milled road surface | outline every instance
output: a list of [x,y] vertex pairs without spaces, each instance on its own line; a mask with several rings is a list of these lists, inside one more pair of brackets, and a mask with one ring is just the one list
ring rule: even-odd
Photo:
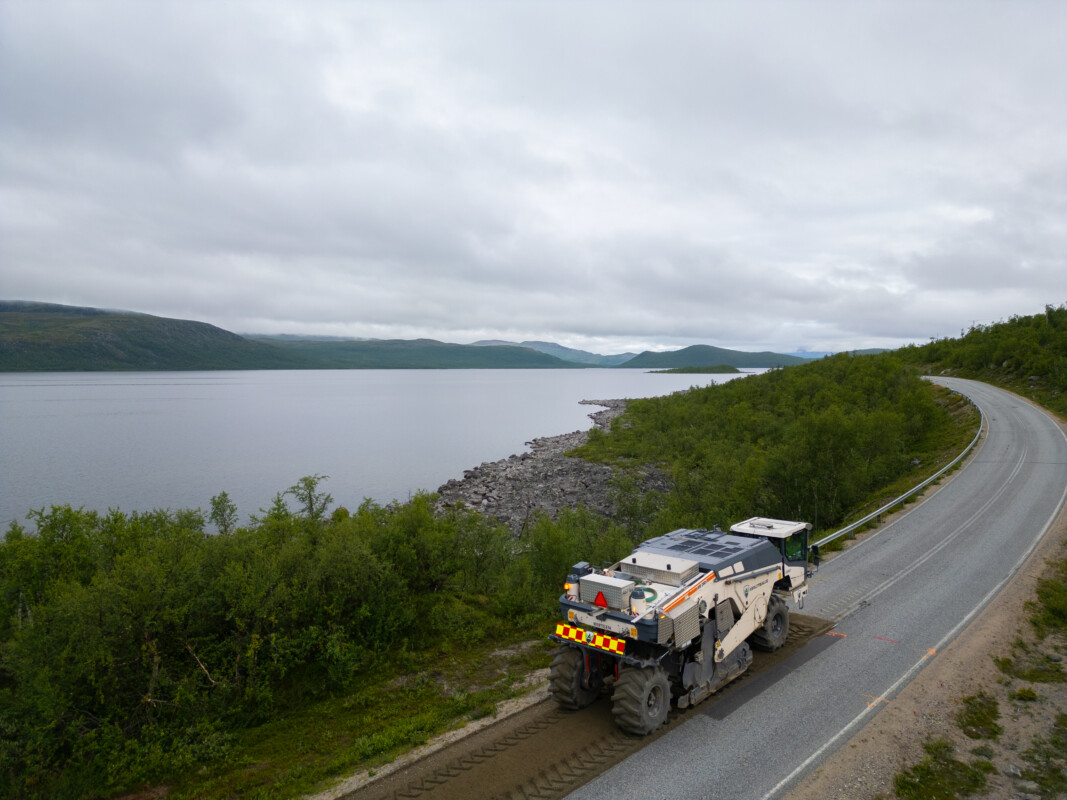
[[568,796],[576,800],[618,800],[625,798],[764,800],[781,796],[797,779],[815,767],[882,708],[916,673],[965,627],[1012,576],[1046,530],[1062,504],[1067,486],[1067,440],[1049,416],[1014,396],[979,382],[940,378],[936,381],[969,396],[984,412],[988,429],[980,450],[953,479],[928,499],[826,564],[812,582],[805,613],[839,620],[833,631],[820,637],[779,665],[719,700],[702,706],[650,744]]
[[[395,800],[400,797],[421,800],[478,800],[485,797],[503,800],[557,800],[675,727],[683,725],[690,715],[698,713],[701,706],[684,713],[673,710],[671,722],[652,737],[636,737],[622,733],[613,722],[610,700],[606,695],[586,709],[575,712],[561,710],[549,699],[455,743],[403,769],[343,796],[343,800]],[[757,685],[767,674],[783,672],[782,664],[814,637],[824,633],[832,623],[805,615],[793,614],[788,643],[774,654],[756,652],[753,667],[706,702],[713,703],[716,697],[729,698],[735,691],[744,694],[748,686]]]

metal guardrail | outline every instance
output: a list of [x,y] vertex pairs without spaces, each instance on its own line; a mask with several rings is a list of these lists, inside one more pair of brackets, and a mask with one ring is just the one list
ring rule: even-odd
[[895,499],[859,520],[813,543],[812,546],[821,546],[842,536],[847,535],[878,517],[887,511],[905,500],[912,495],[920,491],[939,478],[962,460],[973,448],[979,439],[985,426],[984,415],[979,407],[980,421],[979,428],[975,436],[963,451],[951,462],[936,473]]

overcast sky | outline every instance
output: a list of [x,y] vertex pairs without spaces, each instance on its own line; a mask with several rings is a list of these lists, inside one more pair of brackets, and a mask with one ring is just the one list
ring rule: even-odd
[[603,353],[709,344],[745,350],[842,350],[917,342],[1067,302],[1067,2],[537,2],[427,3],[0,0],[0,297],[124,309],[209,322],[237,332],[308,333],[387,338],[548,340]]

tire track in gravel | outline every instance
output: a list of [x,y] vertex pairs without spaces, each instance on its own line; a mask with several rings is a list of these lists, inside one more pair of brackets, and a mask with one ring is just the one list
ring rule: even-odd
[[792,614],[789,640],[781,650],[772,654],[757,652],[752,668],[703,703],[684,711],[672,710],[669,723],[650,736],[638,737],[625,734],[614,725],[609,697],[603,696],[587,708],[576,712],[561,710],[551,701],[539,703],[456,742],[409,766],[342,796],[344,800],[558,800],[688,719],[692,714],[713,713],[720,702],[733,698],[724,708],[743,701],[753,691],[760,691],[762,682],[751,679],[774,668],[768,679],[789,671],[792,658],[804,659],[801,648],[830,629],[832,622],[815,617]]

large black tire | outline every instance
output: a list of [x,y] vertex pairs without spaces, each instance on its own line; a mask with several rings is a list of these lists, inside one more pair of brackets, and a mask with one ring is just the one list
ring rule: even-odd
[[617,725],[626,732],[638,735],[646,735],[653,732],[666,722],[670,709],[671,691],[667,675],[661,667],[647,668],[622,668],[614,688],[612,711]]
[[789,631],[789,614],[788,609],[784,601],[776,595],[772,594],[768,602],[767,614],[763,625],[748,638],[754,647],[767,652],[772,652],[781,648],[787,640]]
[[598,669],[587,675],[585,652],[575,647],[563,647],[556,653],[550,668],[550,680],[549,693],[559,705],[567,709],[578,710],[591,704],[600,694],[603,687],[603,679]]

